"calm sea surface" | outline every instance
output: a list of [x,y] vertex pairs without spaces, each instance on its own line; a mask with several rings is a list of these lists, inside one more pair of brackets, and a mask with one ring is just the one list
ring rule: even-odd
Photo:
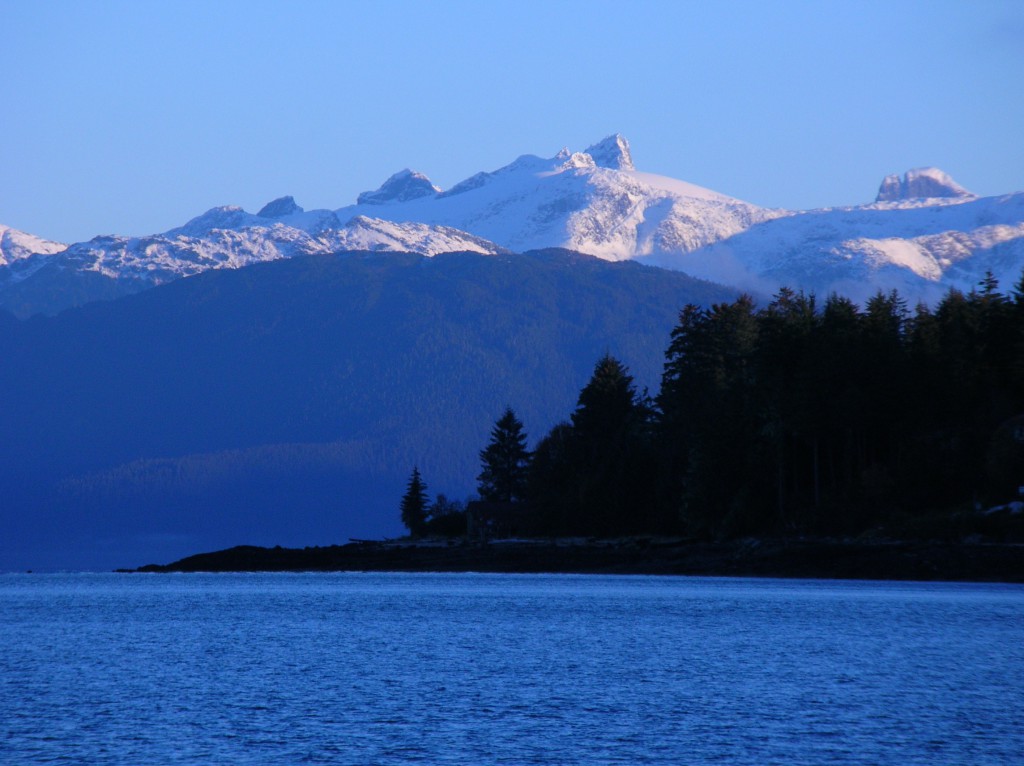
[[352,574],[122,575],[0,575],[0,763],[139,764],[757,764],[1024,764],[1024,586],[579,576]]

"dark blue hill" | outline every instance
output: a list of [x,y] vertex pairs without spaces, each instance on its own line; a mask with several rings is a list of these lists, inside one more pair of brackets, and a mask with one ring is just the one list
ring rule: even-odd
[[418,464],[432,491],[460,497],[472,492],[480,450],[495,419],[507,404],[518,410],[533,441],[570,412],[598,357],[608,351],[628,364],[641,386],[657,387],[670,331],[683,304],[731,300],[733,292],[683,275],[630,263],[611,263],[562,250],[507,256],[348,253],[264,263],[235,271],[212,271],[127,297],[24,321],[0,316],[0,434],[0,479],[6,489],[0,510],[0,568],[115,567],[239,543],[296,545],[321,544],[399,533],[397,502],[412,464]]

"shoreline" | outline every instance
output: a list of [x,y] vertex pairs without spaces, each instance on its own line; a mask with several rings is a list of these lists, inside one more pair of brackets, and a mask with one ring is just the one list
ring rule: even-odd
[[524,539],[481,542],[422,540],[352,541],[344,545],[298,548],[242,546],[190,556],[163,566],[155,564],[116,571],[141,573],[202,572],[328,572],[353,571],[614,574],[761,577],[804,579],[842,579],[1024,583],[1024,544],[1002,543],[915,541],[858,541],[827,539],[748,539],[725,542],[703,542],[672,538],[627,538],[616,540],[574,540]]

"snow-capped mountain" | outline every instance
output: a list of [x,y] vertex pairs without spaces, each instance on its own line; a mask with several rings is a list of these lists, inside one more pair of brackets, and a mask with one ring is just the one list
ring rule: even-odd
[[1024,192],[984,199],[970,193],[937,168],[925,168],[883,180],[876,203],[859,206],[805,211],[756,224],[739,234],[693,251],[651,259],[653,263],[768,295],[784,285],[816,292],[820,295],[836,292],[862,302],[879,291],[897,290],[910,301],[936,302],[951,288],[970,292],[990,270],[1008,290],[1024,271]]
[[[470,231],[515,251],[554,246],[577,250],[610,260],[637,259],[768,296],[784,285],[825,295],[835,291],[861,301],[880,291],[898,290],[910,301],[937,301],[951,286],[968,292],[991,270],[1007,289],[1024,270],[1024,193],[979,199],[938,168],[922,168],[884,178],[874,204],[797,212],[762,208],[684,182],[635,170],[626,139],[614,135],[580,153],[564,150],[549,160],[527,155],[494,172],[478,174],[442,193],[421,174],[395,175],[375,192],[360,195],[361,203],[334,212],[341,219],[368,212],[367,199],[373,199],[373,215],[398,221],[418,220]],[[395,179],[416,177],[416,195],[412,198]]]
[[0,224],[0,266],[7,266],[36,254],[51,255],[66,249],[66,244],[49,241],[21,231]]
[[503,248],[477,237],[447,228],[414,223],[398,223],[358,216],[335,228],[337,221],[332,215],[306,214],[301,208],[276,220],[248,213],[237,207],[223,207],[213,209],[179,227],[162,234],[138,238],[102,237],[70,246],[57,257],[67,267],[96,272],[112,278],[133,278],[158,284],[214,268],[238,268],[254,263],[302,255],[326,254],[346,250],[390,250],[433,255],[440,252],[463,251],[491,254],[504,252]]
[[[270,202],[256,216],[234,206],[217,207],[166,233],[142,237],[102,236],[68,246],[40,241],[34,253],[22,245],[17,258],[0,265],[0,306],[21,315],[39,312],[50,313],[95,299],[117,297],[211,269],[239,268],[255,263],[303,255],[322,255],[350,250],[410,252],[432,256],[444,252],[472,252],[489,255],[507,252],[504,248],[463,231],[413,222],[394,222],[356,215],[343,224],[329,211],[305,211],[289,196]],[[81,283],[68,287],[69,280]]]
[[573,249],[610,260],[625,260],[653,254],[687,252],[743,231],[752,225],[787,213],[769,210],[681,181],[635,170],[627,140],[615,134],[579,153],[564,149],[549,159],[526,154],[496,171],[479,173],[442,192],[423,175],[406,170],[389,178],[378,190],[359,195],[357,204],[334,211],[340,221],[361,215],[402,222],[416,221],[470,232],[516,252],[549,247]]
[[[884,178],[873,204],[798,212],[763,208],[686,182],[636,170],[625,137],[613,135],[579,153],[564,149],[548,159],[526,154],[498,170],[478,173],[444,191],[423,174],[407,168],[389,177],[378,189],[359,194],[355,204],[333,210],[304,210],[290,196],[273,200],[254,215],[233,206],[215,208],[170,231],[146,237],[100,237],[65,248],[19,233],[0,240],[0,304],[22,313],[52,311],[91,299],[95,290],[66,286],[77,275],[102,285],[104,296],[134,291],[213,268],[236,268],[260,261],[349,250],[403,250],[429,255],[455,250],[493,254],[556,247],[572,249],[612,261],[637,259],[761,294],[771,294],[784,285],[824,295],[835,290],[860,301],[879,290],[899,289],[909,301],[935,301],[950,287],[969,290],[990,270],[1008,287],[1024,269],[1024,193],[979,199],[937,168],[922,168]],[[63,283],[63,295],[47,303],[47,279]]]

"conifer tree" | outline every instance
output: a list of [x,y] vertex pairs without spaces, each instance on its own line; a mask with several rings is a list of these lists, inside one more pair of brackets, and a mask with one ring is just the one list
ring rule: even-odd
[[478,477],[478,491],[482,499],[492,502],[513,502],[522,500],[525,492],[530,455],[526,447],[527,440],[521,422],[509,406],[492,428],[490,444],[480,452],[482,470]]
[[607,354],[596,363],[592,377],[580,393],[576,409],[571,416],[570,472],[573,477],[577,520],[584,523],[576,528],[583,533],[604,535],[632,531],[642,523],[639,510],[648,511],[647,496],[652,483],[648,474],[652,461],[647,459],[651,407],[646,397],[638,394],[627,368],[618,360]]
[[596,363],[593,375],[579,395],[577,406],[571,417],[573,427],[578,435],[588,439],[618,441],[632,425],[641,409],[640,401],[633,385],[633,379],[622,362],[607,354]]
[[409,529],[413,537],[418,537],[422,535],[426,527],[428,511],[428,498],[426,485],[423,481],[417,467],[414,468],[400,505],[402,523]]

